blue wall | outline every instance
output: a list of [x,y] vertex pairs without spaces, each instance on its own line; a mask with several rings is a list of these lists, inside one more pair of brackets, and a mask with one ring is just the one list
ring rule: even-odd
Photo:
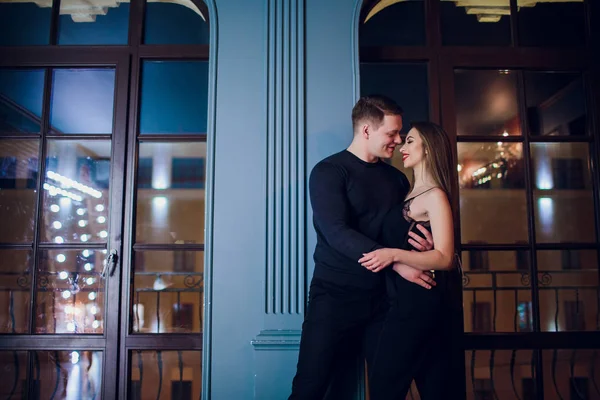
[[347,147],[352,137],[350,116],[355,97],[357,58],[353,46],[356,0],[272,0],[250,2],[243,0],[216,0],[216,16],[211,14],[211,23],[217,23],[216,74],[216,111],[208,146],[213,146],[214,176],[208,222],[207,265],[212,266],[207,308],[211,319],[207,322],[205,388],[211,399],[287,399],[295,370],[306,288],[313,271],[312,254],[315,242],[306,190],[307,174],[319,159]]

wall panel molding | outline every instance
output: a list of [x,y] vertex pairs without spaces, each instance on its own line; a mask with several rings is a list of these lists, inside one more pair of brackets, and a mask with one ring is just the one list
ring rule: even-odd
[[304,46],[305,42],[304,0],[267,0],[268,12],[267,47],[267,223],[265,314],[302,314],[304,309],[305,285],[305,94]]

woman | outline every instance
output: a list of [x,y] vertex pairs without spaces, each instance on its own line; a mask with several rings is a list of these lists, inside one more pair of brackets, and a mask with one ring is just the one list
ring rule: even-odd
[[[384,223],[380,241],[386,247],[366,254],[358,263],[372,271],[385,273],[390,307],[382,326],[375,352],[369,366],[370,400],[404,399],[414,378],[422,400],[439,399],[458,399],[455,378],[451,378],[452,368],[450,354],[451,347],[448,342],[449,315],[456,315],[449,309],[450,270],[454,265],[455,256],[453,219],[449,200],[452,196],[452,154],[449,139],[442,128],[432,123],[422,122],[414,124],[400,150],[405,168],[412,168],[414,175],[413,187],[404,203],[391,210]],[[434,245],[432,250],[421,252],[414,251],[414,238],[423,227],[431,232]],[[429,278],[425,277],[417,286],[402,277],[422,275],[421,271],[431,271]]]

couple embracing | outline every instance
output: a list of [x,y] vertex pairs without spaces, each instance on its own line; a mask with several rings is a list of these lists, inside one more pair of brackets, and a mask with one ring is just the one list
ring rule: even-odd
[[[302,333],[297,371],[293,381],[291,399],[337,399],[335,382],[362,353],[366,357],[370,400],[404,400],[414,379],[422,400],[460,398],[455,355],[462,351],[461,343],[451,340],[456,301],[453,297],[455,251],[453,217],[450,202],[452,195],[452,149],[447,134],[436,124],[425,122],[413,124],[403,143],[400,133],[403,127],[402,108],[385,96],[368,96],[360,99],[352,109],[353,141],[347,149],[322,160],[311,170],[309,189],[317,240],[314,256],[315,266]],[[403,173],[384,161],[394,156],[394,151],[401,151],[404,168],[413,169],[414,179],[412,186]]]

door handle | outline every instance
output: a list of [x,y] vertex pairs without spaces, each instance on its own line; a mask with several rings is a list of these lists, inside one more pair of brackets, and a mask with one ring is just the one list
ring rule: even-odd
[[114,275],[118,262],[119,256],[118,258],[118,253],[116,249],[112,249],[106,259],[105,262],[104,268],[101,275],[102,278],[105,279],[107,278],[107,274],[108,272],[108,276],[112,277]]

